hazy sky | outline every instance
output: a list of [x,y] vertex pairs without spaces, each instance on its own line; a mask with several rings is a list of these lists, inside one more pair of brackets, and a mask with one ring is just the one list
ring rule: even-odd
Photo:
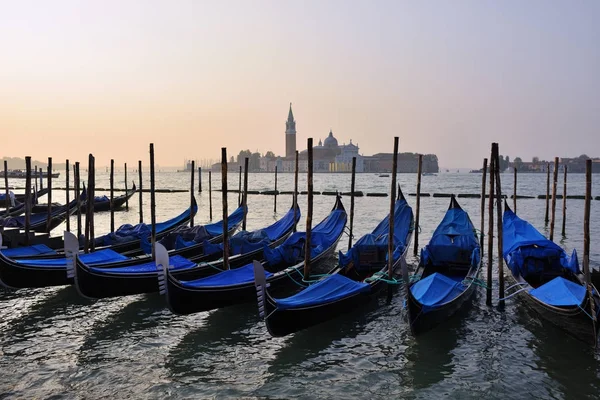
[[352,139],[365,155],[392,150],[394,135],[400,136],[400,150],[437,154],[443,167],[476,167],[489,154],[491,141],[499,141],[501,153],[513,157],[600,155],[600,1],[450,1],[181,1],[0,1],[0,156],[24,156],[85,161],[89,152],[95,153],[97,164],[148,161],[148,142],[155,142],[157,163],[180,166],[185,158],[219,158],[222,145],[235,155],[242,149],[284,153],[284,134],[289,102],[293,102],[299,149],[305,148],[307,137],[325,138],[330,128],[341,143]]

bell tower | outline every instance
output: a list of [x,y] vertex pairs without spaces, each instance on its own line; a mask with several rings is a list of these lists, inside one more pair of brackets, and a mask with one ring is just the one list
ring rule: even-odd
[[292,110],[292,104],[290,103],[289,113],[288,114],[288,118],[286,122],[286,129],[285,134],[286,140],[286,154],[285,152],[286,157],[291,157],[295,156],[296,148],[296,122],[295,122]]

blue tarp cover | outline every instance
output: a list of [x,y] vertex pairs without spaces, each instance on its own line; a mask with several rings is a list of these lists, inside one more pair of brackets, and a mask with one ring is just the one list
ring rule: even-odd
[[[372,232],[361,237],[346,254],[339,252],[339,260],[340,266],[346,267],[352,260],[356,269],[360,267],[360,252],[376,250],[387,252],[388,246],[389,222],[389,213],[377,226]],[[396,200],[394,215],[394,260],[396,260],[403,254],[406,244],[407,239],[410,234],[412,228],[413,214],[412,209],[408,204],[405,199]]]
[[[254,281],[254,273],[253,264],[244,265],[246,266],[225,271],[219,273],[208,277],[190,281],[180,281],[180,284],[185,287],[194,288],[207,287],[226,286],[239,284],[250,283]],[[269,277],[273,274],[265,270],[265,277]]]
[[[119,227],[114,233],[110,233],[97,238],[96,237],[95,244],[97,246],[105,246],[117,243],[123,243],[139,239],[143,237],[148,237],[151,233],[151,226],[143,223],[134,226],[130,224],[125,224]],[[188,209],[178,216],[164,222],[156,224],[156,233],[158,234],[174,227],[178,225],[189,217],[190,213],[190,209]],[[197,206],[194,206],[193,212],[195,214],[197,210]]]
[[[105,272],[111,274],[116,273],[125,274],[137,274],[158,271],[154,260],[143,263],[126,267],[108,268],[99,268],[91,267],[90,270],[96,273],[101,273]],[[188,269],[196,266],[197,264],[179,255],[169,257],[170,270],[173,271]]]
[[545,303],[554,306],[577,306],[582,304],[586,295],[586,288],[582,285],[568,280],[561,277],[557,277],[537,288],[529,291],[532,296]]
[[[283,217],[271,225],[265,228],[251,232],[245,231],[241,231],[232,236],[230,242],[230,255],[242,254],[261,249],[265,246],[269,246],[272,242],[277,240],[284,236],[286,232],[290,231],[294,224],[294,210],[290,209]],[[204,243],[204,254],[213,254],[222,252],[223,248],[223,243],[216,244]],[[300,210],[296,210],[296,222],[300,217]]]
[[[311,258],[314,258],[330,247],[338,238],[342,233],[346,223],[347,217],[345,210],[333,210],[326,218],[313,228],[311,235]],[[264,245],[264,257],[270,266],[274,266],[282,264],[290,266],[302,261],[304,257],[302,251],[306,237],[306,232],[295,232],[287,238],[283,244],[273,249]]]
[[1,250],[3,255],[10,258],[13,257],[23,257],[39,255],[56,254],[56,251],[43,244],[38,244],[36,245],[28,246],[6,249]]
[[[78,255],[79,259],[86,264],[96,264],[121,261],[127,260],[130,258],[109,249],[104,249],[91,253]],[[59,258],[55,259],[19,259],[14,261],[22,264],[38,266],[59,267],[66,266],[66,258]]]
[[440,265],[450,264],[475,265],[479,263],[479,254],[477,251],[477,258],[473,261],[474,250],[479,248],[479,242],[475,234],[473,225],[467,213],[460,208],[452,208],[448,209],[443,219],[436,229],[431,239],[428,244],[421,252],[421,263],[425,264]]
[[466,288],[462,283],[464,277],[454,276],[447,276],[436,272],[418,281],[412,285],[410,289],[413,296],[423,305],[423,312],[429,311],[454,299],[460,295]]
[[[159,241],[168,250],[179,249],[188,247],[196,244],[205,242],[222,234],[222,220],[211,224],[203,225],[198,225],[193,227],[183,226],[178,227]],[[245,208],[242,206],[236,209],[233,213],[228,216],[228,231],[240,224],[243,218]],[[143,238],[141,245],[146,253],[151,253],[151,245],[147,239]]]
[[526,277],[531,274],[537,274],[549,271],[560,271],[564,269],[568,270],[576,274],[580,273],[577,255],[575,249],[571,257],[557,244],[547,239],[528,222],[519,218],[512,210],[506,209],[503,215],[503,237],[504,249],[503,254],[509,267],[514,275],[519,276]]
[[364,293],[369,291],[370,287],[367,283],[357,282],[339,274],[334,274],[312,285],[293,296],[281,299],[276,299],[276,304],[279,309],[289,309],[305,307],[333,302],[358,293]]

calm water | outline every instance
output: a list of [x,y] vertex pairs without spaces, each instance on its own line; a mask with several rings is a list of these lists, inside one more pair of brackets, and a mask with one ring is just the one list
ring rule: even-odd
[[[413,339],[407,326],[401,291],[388,303],[382,298],[340,318],[284,338],[271,338],[258,318],[255,303],[182,317],[171,314],[158,294],[93,301],[82,299],[71,286],[11,292],[0,290],[0,398],[185,398],[437,398],[443,396],[454,398],[598,398],[600,359],[591,349],[552,326],[541,322],[514,299],[508,300],[504,312],[485,305],[485,291],[480,288],[469,309],[425,335]],[[481,176],[477,174],[442,174],[422,178],[422,192],[481,193]],[[583,249],[583,200],[568,200],[567,236],[560,236],[562,200],[557,201],[556,239],[569,251]],[[291,196],[278,196],[278,213],[273,212],[273,196],[249,195],[248,230],[262,228],[283,215],[291,204]],[[372,230],[389,209],[389,198],[356,198],[354,231],[357,237]],[[420,245],[425,245],[450,202],[445,198],[421,198]],[[177,215],[189,205],[189,193],[157,194],[157,221]],[[547,234],[544,224],[545,200],[519,200],[517,212]],[[350,190],[350,175],[315,175],[315,190]],[[367,192],[389,192],[390,178],[381,178],[373,174],[359,174],[355,188]],[[545,194],[545,175],[520,175],[519,195]],[[592,265],[599,264],[600,201],[592,202]],[[162,172],[157,175],[157,188],[187,188],[190,182],[187,174]],[[196,196],[200,209],[195,222],[209,222],[208,175],[203,175],[203,193]],[[314,222],[326,216],[333,205],[334,196],[314,196]],[[249,179],[250,190],[273,189],[272,174],[252,174]],[[458,199],[478,228],[480,219],[480,199]],[[139,221],[137,196],[127,212],[116,213],[116,225]],[[569,194],[584,194],[584,175],[569,175]],[[398,179],[405,193],[415,192],[416,174],[401,174]],[[293,174],[279,174],[278,190],[293,190]],[[96,216],[97,235],[109,230],[109,213]],[[213,192],[213,221],[221,219],[221,192]],[[512,193],[512,175],[502,175],[504,192]],[[97,187],[108,187],[107,175],[97,177]],[[149,220],[149,194],[144,197],[145,218]],[[237,187],[237,174],[230,174],[230,187]],[[299,196],[302,212],[306,211],[306,196]],[[348,240],[344,236],[338,250],[346,250]],[[220,187],[220,179],[214,173],[213,188]],[[237,194],[229,196],[230,208],[237,200]],[[300,188],[305,191],[306,179],[300,177]],[[57,193],[54,200],[63,201],[64,193]],[[494,295],[497,299],[497,280],[494,276]],[[593,188],[599,188],[600,180],[596,176]],[[415,197],[408,197],[409,203],[414,207]],[[349,211],[350,198],[343,199]]]

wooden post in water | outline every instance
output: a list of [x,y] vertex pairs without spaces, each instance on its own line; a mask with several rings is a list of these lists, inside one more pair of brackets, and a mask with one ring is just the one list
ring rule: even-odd
[[7,160],[4,160],[4,171],[5,191],[5,201],[6,213],[7,217],[9,215],[9,211],[11,204],[10,200],[10,196],[8,180],[8,175]]
[[37,195],[38,189],[38,184],[37,180],[38,174],[38,169],[37,164],[34,169],[34,180],[34,193],[36,193]]
[[51,228],[52,214],[52,157],[48,157],[48,170],[47,174],[48,192],[47,201],[48,199],[47,208],[47,212],[46,233],[50,233]]
[[485,207],[486,187],[487,167],[488,159],[484,157],[483,165],[482,184],[481,205],[480,214],[481,212],[480,225],[480,249],[481,257],[483,260],[484,250],[484,236],[483,232],[485,227]]
[[194,211],[192,208],[193,206],[195,193],[194,192],[194,184],[195,176],[194,178],[195,168],[195,161],[193,160],[191,161],[192,165],[191,170],[190,192],[190,227],[194,227]]
[[308,191],[307,195],[308,199],[307,213],[306,228],[306,232],[304,262],[304,279],[308,279],[310,277],[311,245],[311,240],[313,205],[313,139],[309,137],[307,141],[308,163],[308,174],[307,178],[308,186]]
[[[298,199],[298,184],[299,162],[299,153],[297,150],[295,153],[295,167],[294,188],[293,200],[294,204],[294,221],[296,221],[297,217]],[[297,230],[297,223],[295,222],[293,231],[296,232]]]
[[498,240],[498,266],[499,288],[499,306],[504,307],[504,294],[505,290],[504,279],[504,270],[503,247],[503,225],[502,202],[502,196],[500,172],[499,165],[500,165],[499,158],[499,147],[497,143],[495,143],[495,154],[496,158],[494,163],[494,167],[496,191],[497,224]]
[[417,183],[416,198],[416,213],[414,231],[414,238],[415,238],[413,255],[417,257],[418,251],[418,237],[419,233],[420,213],[420,197],[421,187],[422,165],[422,158],[423,158],[422,154],[418,154],[418,159]]
[[244,163],[244,181],[243,196],[242,200],[245,210],[243,216],[242,226],[242,230],[246,230],[247,207],[247,203],[248,181],[248,171],[249,159],[250,158],[246,157]]
[[564,238],[566,235],[566,218],[567,190],[567,165],[565,164],[563,165],[564,172],[564,176],[563,197],[563,210],[562,217],[563,215],[562,222],[562,229],[561,233]]
[[138,176],[139,184],[139,223],[143,223],[143,188],[142,167],[142,161],[138,159],[138,172],[139,178]]
[[[39,189],[40,191],[43,190],[43,172],[41,166],[38,171],[39,175],[39,180],[40,184],[39,185]],[[37,177],[34,177],[34,181],[36,178]]]
[[242,201],[242,179],[242,167],[243,166],[239,165],[239,172],[238,191],[238,205],[241,205]]
[[110,196],[109,200],[110,220],[110,232],[113,233],[114,231],[114,159],[110,159],[110,170],[109,183],[110,187],[109,188],[110,192],[109,196]]
[[[583,266],[588,299],[592,318],[592,331],[595,339],[596,337],[596,330],[595,326],[597,322],[597,318],[595,308],[595,304],[593,296],[593,289],[591,279],[589,260],[590,246],[590,211],[592,191],[592,159],[586,159],[586,190],[584,212],[584,233]],[[597,343],[594,343],[594,347],[597,347]]]
[[94,186],[95,182],[94,169],[94,158],[92,154],[89,154],[88,161],[88,184],[86,198],[86,214],[85,237],[85,252],[88,253],[93,249],[93,232],[92,234],[93,226],[94,204]]
[[74,175],[75,180],[74,184],[76,192],[75,193],[77,204],[77,237],[80,241],[82,234],[82,223],[81,206],[82,208],[81,199],[81,191],[80,168],[80,163],[75,161],[75,171],[74,169],[75,177]]
[[494,208],[493,208],[495,196],[494,197],[495,185],[494,175],[495,167],[495,147],[492,143],[492,148],[490,160],[490,183],[488,197],[488,249],[487,272],[486,305],[492,305],[492,284],[493,262],[493,246],[494,224]]
[[[66,199],[65,201],[68,208],[70,201],[70,184],[69,179],[70,181],[69,170],[69,161],[67,158],[66,163]],[[70,231],[70,213],[68,213],[66,219],[66,229],[69,233]]]
[[275,175],[274,194],[274,213],[278,212],[277,211],[277,176],[278,168],[276,164],[275,169]]
[[154,144],[150,142],[150,183],[151,205],[151,234],[152,254],[152,258],[155,259],[156,228],[156,211],[155,188],[155,175],[154,152]]
[[90,223],[90,245],[91,251],[95,251],[95,215],[94,211],[95,205],[95,157],[91,154],[91,178],[89,183],[90,189],[91,194],[88,200],[89,201]]
[[398,137],[394,137],[394,144],[393,161],[390,204],[389,221],[388,246],[388,279],[392,280],[394,259],[393,255],[394,251],[394,218],[396,195],[396,186],[397,166],[397,162],[399,139]]
[[202,168],[200,167],[198,167],[198,193],[201,193],[202,191],[202,183],[201,176]]
[[552,200],[551,224],[550,225],[550,234],[549,239],[553,242],[554,232],[555,221],[556,207],[557,183],[559,162],[559,158],[555,157],[553,176]]
[[212,185],[211,174],[211,170],[209,169],[209,210],[209,218],[212,222]]
[[545,219],[545,224],[547,225],[549,221],[549,215],[550,185],[550,165],[551,164],[547,163],[547,177],[546,198]]
[[25,245],[29,245],[30,239],[29,240],[30,228],[31,206],[31,156],[26,156],[26,177],[25,200]]
[[128,209],[128,198],[127,194],[128,190],[128,186],[127,167],[127,163],[124,163],[124,173],[125,187],[126,201],[125,206],[127,211]]
[[354,209],[355,203],[355,199],[354,195],[355,189],[355,184],[356,162],[356,157],[353,157],[352,159],[351,192],[350,218],[349,237],[348,249],[352,248],[353,232]]
[[514,167],[514,178],[513,197],[513,211],[516,215],[517,211],[517,169],[518,168]]
[[230,269],[229,264],[229,250],[228,227],[228,204],[227,181],[227,151],[224,146],[222,149],[221,165],[222,183],[222,204],[223,240],[223,268],[226,270]]

